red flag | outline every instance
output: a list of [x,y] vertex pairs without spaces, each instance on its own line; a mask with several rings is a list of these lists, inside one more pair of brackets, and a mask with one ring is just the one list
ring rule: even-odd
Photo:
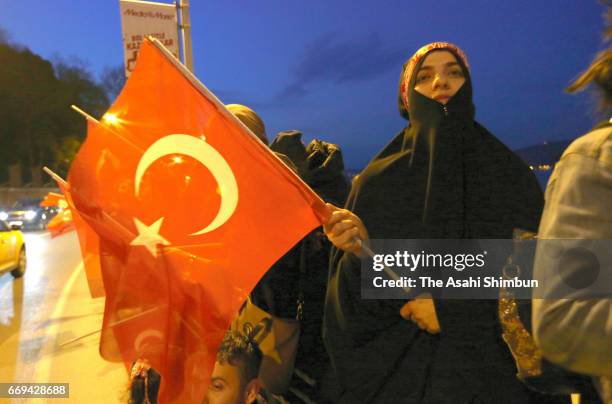
[[[45,166],[44,170],[56,181],[63,194],[59,194],[50,192],[41,203],[41,206],[53,206],[57,205],[61,207],[62,211],[48,223],[47,227],[50,231],[53,238],[54,237],[76,228],[82,252],[82,257],[91,298],[104,297],[104,289],[103,285],[98,250],[99,240],[96,234],[78,214],[71,197],[68,183]],[[56,219],[59,223],[55,223]]]
[[246,296],[269,267],[320,222],[314,210],[324,215],[324,203],[258,140],[193,76],[188,72],[158,43],[147,39],[143,42],[135,69],[119,97],[100,122],[89,121],[87,138],[75,159],[69,172],[70,194],[78,213],[99,238],[99,259],[107,297],[100,349],[105,358],[129,363],[140,357],[147,358],[162,376],[162,402],[200,403],[204,396],[220,342]]
[[64,195],[52,192],[49,192],[40,204],[41,207],[60,207],[58,212],[47,224],[47,229],[50,233],[52,238],[59,236],[75,229],[74,223],[71,210],[68,206],[66,199]]
[[50,207],[59,206],[63,208],[65,208],[65,200],[64,195],[53,192],[49,192],[45,197],[40,203],[39,205],[42,207]]
[[59,236],[75,229],[74,223],[71,210],[65,209],[60,212],[56,215],[49,221],[47,225],[47,229],[50,233],[52,238]]

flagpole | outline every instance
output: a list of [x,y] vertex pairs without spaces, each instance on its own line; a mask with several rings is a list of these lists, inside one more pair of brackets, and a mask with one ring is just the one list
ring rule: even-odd
[[[115,135],[118,136],[129,145],[135,148],[140,151],[142,151],[142,149],[125,137],[112,128],[112,125],[105,125],[101,122],[90,115],[75,105],[71,105],[71,108],[78,113],[88,120],[96,124],[102,126],[109,131]],[[110,116],[115,114],[105,114],[103,117],[103,121],[107,121],[106,117]],[[116,121],[116,116],[114,116],[114,117]]]
[[74,105],[71,105],[71,108],[75,111],[80,114],[88,120],[90,120],[97,124],[100,124],[100,122],[96,119],[81,109]]
[[49,176],[59,184],[61,184],[65,186],[67,186],[67,182],[63,179],[57,174],[47,167],[43,167],[43,169]]
[[[160,305],[162,306],[157,306],[140,313],[136,314],[120,320],[110,323],[105,328],[111,328],[122,324],[128,321],[130,321],[151,313],[160,309],[166,307],[166,305]],[[97,329],[99,330],[92,331],[59,344],[59,347],[64,347],[64,346],[72,343],[87,337],[101,332],[103,328]]]
[[[359,243],[363,252],[368,256],[373,259],[376,254],[359,238],[354,236],[353,240]],[[401,279],[395,271],[384,265],[383,264],[383,269],[386,274],[395,281],[399,281]],[[405,293],[410,294],[412,290],[412,287],[403,286],[402,288]]]
[[193,71],[193,58],[192,54],[191,33],[191,29],[189,11],[189,0],[179,0],[178,6],[179,10],[180,18],[180,26],[183,45],[183,62],[192,73]]

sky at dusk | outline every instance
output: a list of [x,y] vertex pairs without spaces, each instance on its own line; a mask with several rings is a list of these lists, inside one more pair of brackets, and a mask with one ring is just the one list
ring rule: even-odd
[[[397,111],[397,84],[402,65],[420,46],[433,41],[450,41],[462,47],[471,63],[477,119],[513,149],[553,140],[573,138],[588,131],[595,121],[589,95],[566,95],[562,89],[588,65],[597,51],[602,49],[603,8],[596,0],[531,0],[489,1],[485,0],[381,1],[310,0],[216,1],[190,0],[195,75],[225,103],[242,103],[254,109],[265,120],[269,138],[281,130],[297,129],[302,131],[307,141],[315,137],[339,144],[343,149],[347,168],[360,168],[406,124]],[[0,28],[8,32],[10,41],[19,44],[48,59],[58,55],[68,60],[74,57],[84,61],[94,75],[98,77],[104,68],[123,64],[122,39],[118,0],[32,0],[28,1],[0,0]]]

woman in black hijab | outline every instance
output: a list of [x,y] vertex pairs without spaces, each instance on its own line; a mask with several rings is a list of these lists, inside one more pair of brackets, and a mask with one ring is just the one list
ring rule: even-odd
[[459,48],[449,43],[434,43],[421,48],[405,65],[400,79],[399,102],[400,113],[411,122],[372,160],[355,181],[344,210],[330,206],[332,216],[326,228],[326,234],[337,248],[332,254],[324,323],[324,338],[342,389],[339,402],[350,403],[542,403],[551,398],[533,393],[517,380],[514,362],[503,340],[497,318],[497,301],[419,299],[411,300],[361,300],[360,260],[361,244],[355,239],[511,239],[514,227],[536,232],[543,204],[542,194],[535,176],[521,160],[474,119],[475,109],[472,100],[472,86],[467,59]]

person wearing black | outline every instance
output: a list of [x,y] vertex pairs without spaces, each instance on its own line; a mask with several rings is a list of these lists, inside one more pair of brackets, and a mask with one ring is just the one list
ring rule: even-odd
[[535,177],[525,163],[475,120],[475,108],[472,102],[472,85],[467,59],[461,50],[452,44],[438,42],[422,47],[404,66],[400,80],[399,107],[401,115],[410,122],[368,165],[353,184],[345,209],[330,206],[331,219],[325,227],[326,233],[336,248],[332,253],[324,322],[324,339],[342,389],[340,403],[527,403],[564,402],[565,398],[560,399],[529,391],[516,377],[517,370],[512,357],[501,336],[496,301],[443,300],[424,295],[415,300],[361,300],[360,268],[361,240],[374,239],[511,239],[514,227],[536,232],[543,205],[542,193]]
[[[313,231],[298,243],[270,268],[256,286],[251,295],[251,299],[254,304],[269,313],[282,319],[298,319],[300,323],[300,333],[295,362],[295,370],[290,389],[282,394],[291,402],[299,402],[305,397],[316,402],[323,402],[331,400],[322,391],[324,383],[331,383],[329,359],[322,340],[322,321],[330,250],[331,245],[320,227]],[[319,140],[312,140],[307,146],[301,141],[302,133],[297,130],[280,132],[272,142],[270,148],[299,174],[302,179],[325,201],[335,204],[343,204],[348,194],[349,184],[344,174],[344,165],[341,151],[338,146]]]
[[[261,379],[262,384],[276,394],[284,394],[292,401],[300,396],[320,402],[326,401],[321,392],[323,382],[329,382],[331,376],[329,362],[321,337],[323,310],[327,280],[327,270],[331,245],[319,227],[300,241],[271,267],[257,284],[251,294],[251,302],[257,307],[282,320],[299,320],[300,333],[295,360],[295,370],[291,363],[291,372],[286,382],[291,384],[291,391],[287,390],[284,373],[275,380],[275,385],[266,386],[267,379],[275,371],[285,372],[286,368],[265,369]],[[315,139],[305,146],[301,139],[302,132],[291,130],[278,133],[269,148],[289,167],[293,170],[316,192],[326,201],[338,205],[343,204],[348,194],[349,184],[344,174],[344,164],[340,148],[336,145]],[[264,143],[269,144],[263,120],[251,108],[238,104],[230,104],[225,106]]]

